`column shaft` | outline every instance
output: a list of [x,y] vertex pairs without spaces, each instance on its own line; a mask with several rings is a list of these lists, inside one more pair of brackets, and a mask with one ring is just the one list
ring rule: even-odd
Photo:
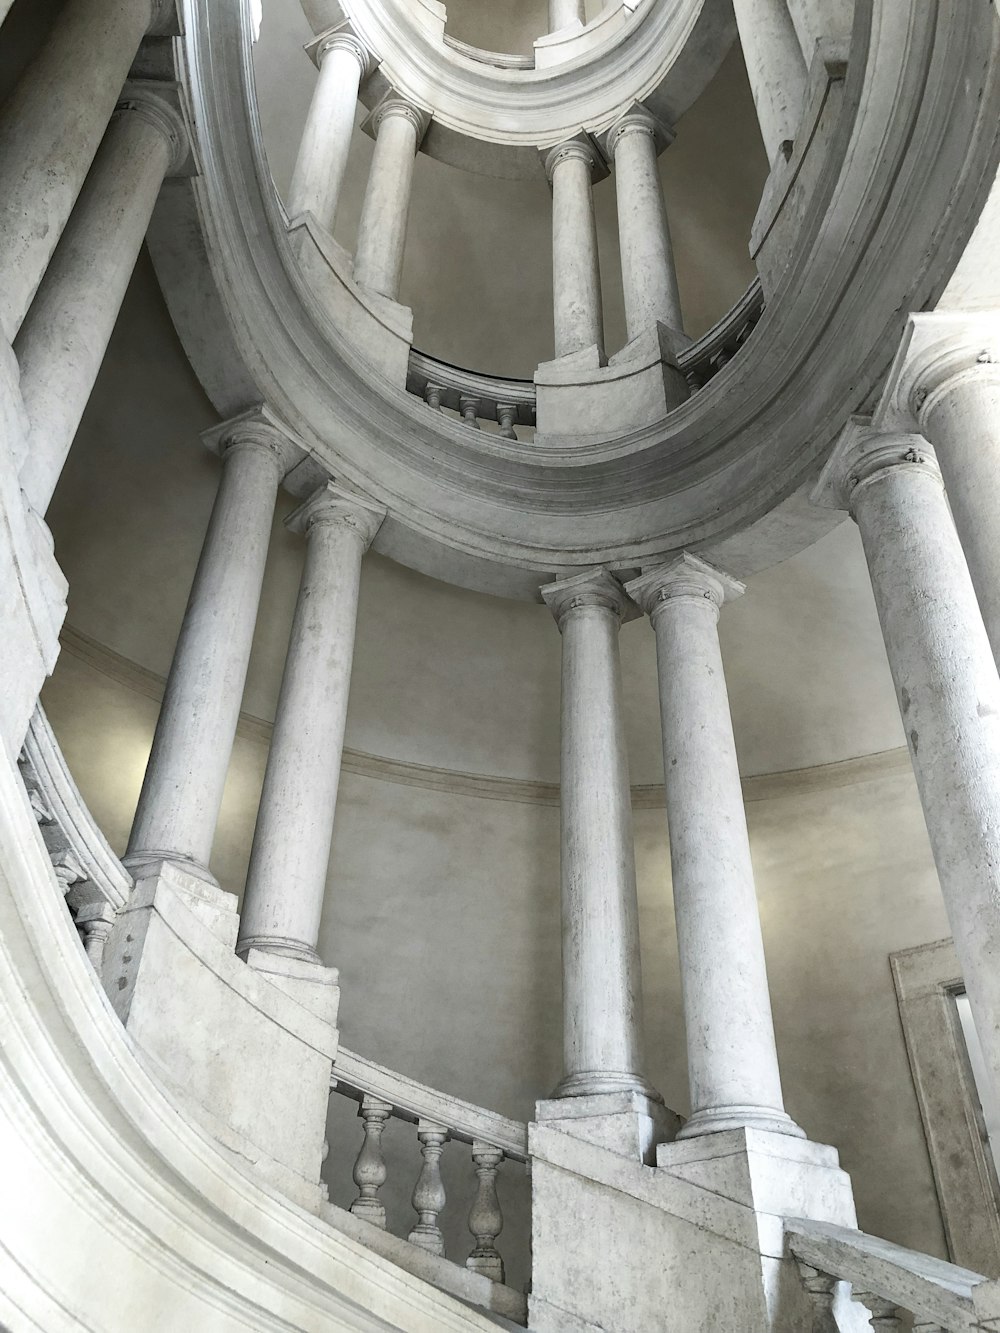
[[360,83],[367,68],[366,55],[355,38],[345,36],[334,39],[320,54],[319,74],[299,148],[288,200],[288,215],[293,218],[308,210],[329,232],[333,231],[339,197],[346,169],[354,127]]
[[649,571],[626,588],[650,614],[656,638],[667,814],[690,1083],[692,1114],[682,1132],[682,1137],[748,1126],[795,1135],[802,1133],[784,1112],[759,916],[736,750],[717,628],[723,598],[741,593],[743,587],[693,557],[685,556],[668,566]]
[[13,341],[67,221],[113,111],[129,69],[151,17],[151,0],[69,0],[62,10],[49,41],[26,70],[0,114],[0,334]]
[[842,39],[850,36],[853,17],[853,0],[787,0],[788,9],[796,32],[807,68],[811,64],[817,41],[823,38]]
[[21,473],[22,488],[38,513],[46,511],[94,385],[163,180],[176,150],[163,126],[141,109],[120,110],[112,121],[62,239],[14,346],[21,370],[21,390],[31,427],[30,452]]
[[582,24],[586,24],[586,17],[584,0],[548,0],[549,32],[556,32],[578,21]]
[[244,955],[253,947],[318,962],[316,951],[334,824],[349,693],[362,557],[381,521],[382,513],[327,486],[306,503],[289,522],[306,530],[306,556],[282,681],[252,847],[237,950]]
[[971,1005],[995,1088],[1000,1092],[1000,681],[967,567],[932,455],[919,437],[882,437],[881,453],[850,494],[850,506],[860,530],[930,840]]
[[209,861],[242,700],[264,572],[277,489],[284,466],[278,434],[259,424],[238,430],[223,454],[220,484],[173,659],[125,860],[130,865],[153,859],[171,859],[210,879]]
[[561,820],[562,939],[565,1076],[554,1095],[585,1095],[626,1090],[652,1092],[642,1075],[642,1028],[638,917],[629,779],[626,755],[618,637],[621,618],[628,604],[614,580],[603,570],[543,588],[543,595],[555,612],[562,636],[561,769]]
[[783,145],[795,139],[804,102],[806,82],[806,64],[785,0],[734,0],[734,8],[746,66],[768,160],[773,165]]
[[1000,663],[1000,542],[997,535],[997,516],[1000,511],[1000,365],[986,364],[950,378],[927,397],[920,411],[920,426],[935,449],[953,515],[995,658]]
[[592,183],[595,158],[589,150],[577,144],[558,147],[549,154],[547,165],[553,192],[553,283],[555,354],[557,358],[596,345],[602,356],[604,348],[603,312]]
[[680,333],[684,327],[666,209],[658,171],[655,126],[651,116],[631,117],[609,135],[614,161],[621,262],[628,340],[633,339],[659,322]]
[[422,134],[420,113],[406,103],[393,102],[388,104],[376,122],[376,143],[358,231],[358,241],[355,259],[355,277],[358,282],[395,300],[398,294],[402,271],[415,156]]

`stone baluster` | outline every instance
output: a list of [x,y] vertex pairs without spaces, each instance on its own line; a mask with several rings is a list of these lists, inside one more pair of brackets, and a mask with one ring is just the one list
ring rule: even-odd
[[426,383],[424,390],[424,395],[426,403],[431,409],[439,412],[442,411],[441,399],[443,391],[443,386],[430,383]]
[[442,1126],[421,1120],[418,1124],[418,1134],[423,1162],[412,1194],[412,1205],[418,1216],[418,1222],[408,1235],[408,1241],[435,1255],[443,1256],[445,1252],[443,1235],[437,1220],[446,1203],[446,1195],[440,1172],[440,1161],[445,1143],[449,1136],[448,1130]]
[[627,585],[626,591],[649,614],[656,638],[666,800],[692,1111],[679,1137],[747,1127],[799,1136],[803,1133],[784,1112],[759,916],[738,764],[718,633],[718,620],[723,601],[742,595],[744,585],[688,553],[647,571]]
[[0,334],[12,343],[58,242],[104,134],[143,35],[166,21],[174,7],[161,0],[70,0],[62,8],[50,38],[25,71],[0,114]]
[[505,1277],[503,1261],[494,1244],[503,1227],[503,1218],[497,1191],[497,1175],[503,1160],[503,1151],[486,1143],[474,1142],[472,1152],[478,1182],[476,1195],[467,1224],[477,1243],[466,1261],[466,1267],[487,1277],[493,1282],[504,1283]]
[[22,489],[38,514],[46,511],[91,393],[133,271],[163,179],[172,168],[178,168],[187,154],[185,131],[180,118],[163,99],[139,85],[129,85],[110,124],[65,231],[13,346],[19,363],[21,391],[31,428],[29,453],[21,470]]
[[845,428],[813,494],[815,502],[850,510],[860,531],[923,810],[957,952],[992,1084],[1000,1096],[1000,679],[932,449],[921,436],[884,433],[857,418]]
[[217,495],[176,646],[124,862],[134,873],[142,863],[170,860],[214,884],[208,865],[236,732],[258,610],[278,485],[295,452],[288,436],[264,409],[258,409],[209,433],[222,451],[222,467]]
[[556,32],[574,23],[586,24],[585,0],[548,0],[548,20],[549,32]]
[[362,559],[384,517],[384,510],[329,483],[319,489],[285,521],[290,529],[306,533],[306,556],[291,632],[251,852],[237,948],[244,957],[253,948],[318,963],[316,950],[332,839],[347,711]]
[[460,411],[465,424],[477,430],[482,429],[478,417],[481,406],[481,399],[475,396],[461,395],[459,401]]
[[786,0],[733,0],[736,20],[763,141],[769,162],[773,167],[778,157],[787,156],[796,135],[805,98],[806,66]]
[[662,323],[671,332],[674,351],[679,351],[686,341],[666,208],[658,170],[658,151],[672,141],[674,135],[644,107],[637,104],[618,120],[606,136],[607,150],[614,166],[627,337],[629,341]]
[[52,856],[51,861],[57,882],[64,897],[68,895],[71,889],[77,884],[85,882],[88,878],[86,870],[76,854],[71,848],[66,847]]
[[504,438],[516,440],[517,436],[514,425],[517,414],[517,408],[515,404],[497,403],[497,417],[500,428],[499,433]]
[[392,1105],[365,1093],[358,1112],[364,1126],[364,1140],[353,1170],[353,1179],[359,1190],[359,1195],[350,1206],[351,1213],[382,1229],[386,1227],[386,1210],[378,1194],[388,1175],[381,1144],[383,1131],[392,1111]]
[[642,1027],[638,919],[629,780],[625,742],[619,646],[620,624],[634,609],[619,584],[605,569],[594,569],[541,588],[562,635],[561,770],[564,1076],[553,1096],[582,1096],[633,1091],[657,1098],[642,1074]]
[[801,1279],[813,1308],[813,1321],[810,1333],[838,1333],[838,1324],[833,1311],[837,1282],[837,1277],[824,1273],[798,1260],[797,1264]]
[[377,139],[359,225],[354,273],[357,283],[396,300],[401,279],[415,156],[429,124],[429,114],[401,97],[391,97],[380,103],[366,124]]
[[594,347],[603,361],[604,349],[603,311],[592,186],[596,173],[606,174],[606,169],[596,147],[588,136],[581,134],[547,151],[544,157],[545,170],[552,187],[553,203],[552,223],[555,354],[557,358]]
[[358,37],[344,24],[322,35],[306,48],[320,70],[299,148],[288,198],[288,214],[291,219],[308,210],[329,232],[333,231],[353,133],[360,86],[373,72],[376,63]]
[[116,913],[108,903],[92,903],[81,906],[76,914],[75,923],[83,943],[86,953],[96,972],[100,974],[103,964],[105,948],[116,920]]
[[903,1328],[899,1307],[893,1302],[873,1294],[854,1290],[852,1294],[854,1300],[865,1306],[870,1315],[869,1324],[878,1333],[895,1333]]

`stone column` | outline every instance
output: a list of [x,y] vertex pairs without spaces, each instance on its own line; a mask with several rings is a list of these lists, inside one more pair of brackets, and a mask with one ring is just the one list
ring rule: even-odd
[[237,948],[244,957],[252,948],[318,963],[316,951],[334,823],[352,664],[361,562],[385,515],[383,510],[328,483],[287,519],[290,529],[306,533],[306,556],[277,708],[252,847]]
[[309,48],[320,70],[299,148],[288,200],[288,213],[291,219],[308,210],[329,232],[333,231],[340,193],[348,160],[361,82],[372,72],[373,64],[363,43],[348,29],[341,28],[323,36]]
[[767,156],[772,166],[796,136],[805,96],[807,70],[795,29],[785,0],[734,0],[734,8],[746,66]]
[[853,0],[787,0],[788,8],[807,68],[812,63],[816,44],[822,38],[849,38],[853,19]]
[[168,6],[148,0],[68,0],[47,43],[25,71],[0,115],[0,334],[12,343],[67,221],[102,138],[143,35]]
[[638,918],[629,780],[625,742],[618,637],[623,618],[632,609],[619,584],[605,569],[595,569],[542,588],[542,596],[553,612],[562,637],[561,762],[563,981],[565,1075],[553,1096],[585,1096],[598,1093],[636,1091],[657,1097],[641,1074],[642,1030]]
[[543,161],[553,191],[553,282],[555,354],[558,358],[596,345],[603,359],[604,344],[602,299],[592,187],[595,172],[603,170],[603,163],[593,143],[582,134],[550,150]]
[[660,323],[683,336],[683,320],[666,210],[659,175],[657,160],[658,149],[673,138],[643,106],[637,104],[616,123],[607,136],[608,152],[614,163],[622,274],[628,341]]
[[690,1083],[692,1114],[678,1137],[749,1127],[798,1136],[803,1133],[784,1112],[759,916],[738,764],[717,628],[722,602],[742,594],[744,586],[687,552],[666,565],[649,569],[625,588],[650,616],[656,637],[667,813]]
[[415,155],[429,123],[428,114],[402,98],[392,97],[380,104],[369,121],[376,143],[359,226],[355,265],[355,280],[395,301],[401,279]]
[[0,0],[0,25],[3,22],[10,10],[14,0]]
[[934,447],[950,505],[996,660],[1000,662],[1000,485],[1000,362],[987,350],[964,366],[946,369],[939,377],[932,369],[916,384],[915,403],[920,429]]
[[22,488],[38,514],[46,511],[94,385],[165,174],[181,164],[187,150],[183,124],[166,102],[143,90],[131,89],[113,117],[73,214],[15,343],[22,394],[31,428],[30,451],[21,472]]
[[884,433],[858,418],[845,429],[815,491],[815,502],[849,509],[860,530],[925,819],[955,943],[990,1074],[1000,1094],[1000,680],[932,449],[920,436]]
[[549,32],[556,32],[576,22],[586,25],[586,17],[584,0],[548,0]]
[[291,457],[290,441],[261,410],[229,423],[221,439],[223,472],[170,670],[125,859],[133,874],[142,863],[169,860],[214,883],[208,867],[246,680],[278,486]]

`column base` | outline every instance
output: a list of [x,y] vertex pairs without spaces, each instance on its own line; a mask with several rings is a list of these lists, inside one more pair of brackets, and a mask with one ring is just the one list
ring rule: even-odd
[[249,955],[254,952],[279,958],[292,959],[322,967],[324,962],[313,947],[302,941],[288,937],[258,936],[239,937],[236,947],[236,953],[245,961],[249,961]]
[[122,859],[122,863],[136,881],[157,873],[162,865],[171,865],[185,873],[203,881],[212,887],[219,888],[218,881],[206,865],[182,853],[166,850],[153,849],[128,852]]
[[535,1111],[536,1121],[566,1134],[650,1165],[654,1163],[657,1144],[675,1137],[680,1124],[680,1118],[665,1106],[659,1093],[650,1087],[649,1094],[634,1088],[583,1095],[579,1094],[538,1101]]
[[756,1130],[804,1139],[806,1133],[783,1111],[773,1107],[754,1105],[738,1105],[703,1109],[694,1113],[683,1125],[675,1137],[680,1140],[690,1139],[706,1135],[731,1131]]

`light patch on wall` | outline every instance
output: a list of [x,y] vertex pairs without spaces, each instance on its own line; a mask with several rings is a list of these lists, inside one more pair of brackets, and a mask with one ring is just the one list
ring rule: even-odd
[[252,39],[255,43],[259,38],[262,21],[262,12],[263,0],[248,0]]

